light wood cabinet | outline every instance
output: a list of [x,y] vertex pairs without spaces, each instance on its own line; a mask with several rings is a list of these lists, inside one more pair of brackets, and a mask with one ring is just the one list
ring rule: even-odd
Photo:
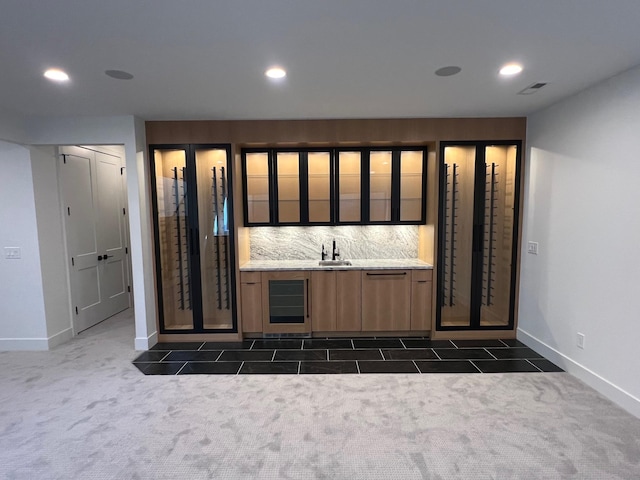
[[337,288],[336,277],[338,272],[329,270],[311,271],[311,315],[312,331],[324,332],[337,331],[336,315],[337,299]]
[[257,333],[262,331],[262,289],[260,272],[241,272],[241,316],[242,331],[248,333]]
[[411,283],[411,270],[364,270],[362,274],[362,331],[401,331],[410,330]]
[[410,322],[411,330],[418,331],[431,331],[432,327],[432,270],[412,270],[411,295],[411,320]]
[[297,271],[241,272],[242,331],[248,333],[365,332],[430,331],[432,322],[432,270],[329,270]]
[[311,311],[312,331],[317,332],[349,332],[361,330],[361,272],[357,270],[320,271],[311,271]]
[[349,332],[362,330],[362,318],[361,314],[362,308],[362,298],[361,294],[362,290],[362,278],[361,271],[357,270],[336,271],[336,285],[337,295],[336,302],[337,306],[336,319],[336,331],[340,331]]

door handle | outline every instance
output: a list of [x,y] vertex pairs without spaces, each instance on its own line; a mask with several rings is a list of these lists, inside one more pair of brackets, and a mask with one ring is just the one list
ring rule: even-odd
[[103,257],[104,256],[100,255],[97,257],[98,261],[102,261]]
[[111,257],[107,254],[104,254],[102,257],[103,260],[106,260]]

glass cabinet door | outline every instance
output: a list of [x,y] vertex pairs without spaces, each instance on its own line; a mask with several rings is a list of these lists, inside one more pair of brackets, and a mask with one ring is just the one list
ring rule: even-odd
[[509,312],[513,265],[512,266],[513,252],[515,200],[517,147],[513,145],[497,145],[485,147],[485,181],[483,249],[482,292],[480,319],[480,326],[506,326],[509,322]]
[[165,328],[172,330],[189,330],[194,328],[193,301],[191,283],[192,255],[190,237],[191,232],[187,194],[187,154],[185,149],[155,149],[153,153],[155,168],[155,189],[154,194],[156,211],[156,250],[159,256],[158,281],[160,288],[157,295],[161,298],[161,309]]
[[277,207],[277,223],[300,223],[301,219],[300,214],[300,154],[297,152],[277,152],[276,157],[276,185]]
[[509,144],[492,145],[484,141],[473,144],[444,145],[441,151],[439,237],[438,307],[436,323],[438,329],[513,329],[514,316],[515,276],[519,187],[519,145]]
[[154,229],[156,249],[157,293],[161,333],[232,332],[236,330],[235,311],[232,194],[231,190],[230,147],[226,145],[186,145],[182,148],[150,146],[153,166],[151,175],[153,207],[155,216]]
[[406,151],[404,150],[400,152],[400,190],[399,194],[400,208],[400,216],[399,220],[402,222],[415,222],[423,220],[424,186],[424,153],[422,150],[416,151]]
[[361,221],[361,204],[362,198],[361,185],[362,179],[361,175],[362,159],[362,155],[360,151],[341,151],[336,154],[338,159],[337,166],[338,204],[338,223],[356,223]]
[[203,329],[232,329],[231,290],[231,270],[229,232],[228,158],[226,149],[209,148],[195,149],[196,179],[198,203],[198,220],[200,269],[202,296]]
[[332,220],[331,179],[331,156],[330,152],[307,152],[308,192],[308,219],[309,223],[330,223]]
[[371,151],[369,159],[370,190],[369,193],[369,220],[372,222],[390,222],[392,219],[392,151]]
[[441,240],[443,251],[442,267],[444,282],[440,291],[442,296],[441,321],[442,326],[451,327],[470,327],[473,247],[475,164],[476,146],[447,146],[444,150],[442,195],[441,228]]
[[249,224],[269,224],[271,220],[270,211],[270,189],[269,160],[268,152],[257,152],[247,153],[245,157],[244,167],[246,179],[246,189],[245,193],[246,211],[246,222]]

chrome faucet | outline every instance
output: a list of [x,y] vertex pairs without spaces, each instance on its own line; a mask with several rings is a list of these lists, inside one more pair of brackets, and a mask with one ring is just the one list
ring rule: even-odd
[[340,256],[340,253],[338,248],[337,248],[335,239],[333,239],[332,252],[332,260],[336,260],[336,258]]

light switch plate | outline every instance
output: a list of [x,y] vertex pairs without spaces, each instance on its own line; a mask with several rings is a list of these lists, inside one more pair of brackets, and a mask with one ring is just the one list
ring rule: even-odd
[[538,253],[538,242],[534,242],[530,241],[528,243],[527,253],[537,255]]
[[4,253],[5,259],[20,259],[21,257],[21,251],[20,247],[4,247]]

